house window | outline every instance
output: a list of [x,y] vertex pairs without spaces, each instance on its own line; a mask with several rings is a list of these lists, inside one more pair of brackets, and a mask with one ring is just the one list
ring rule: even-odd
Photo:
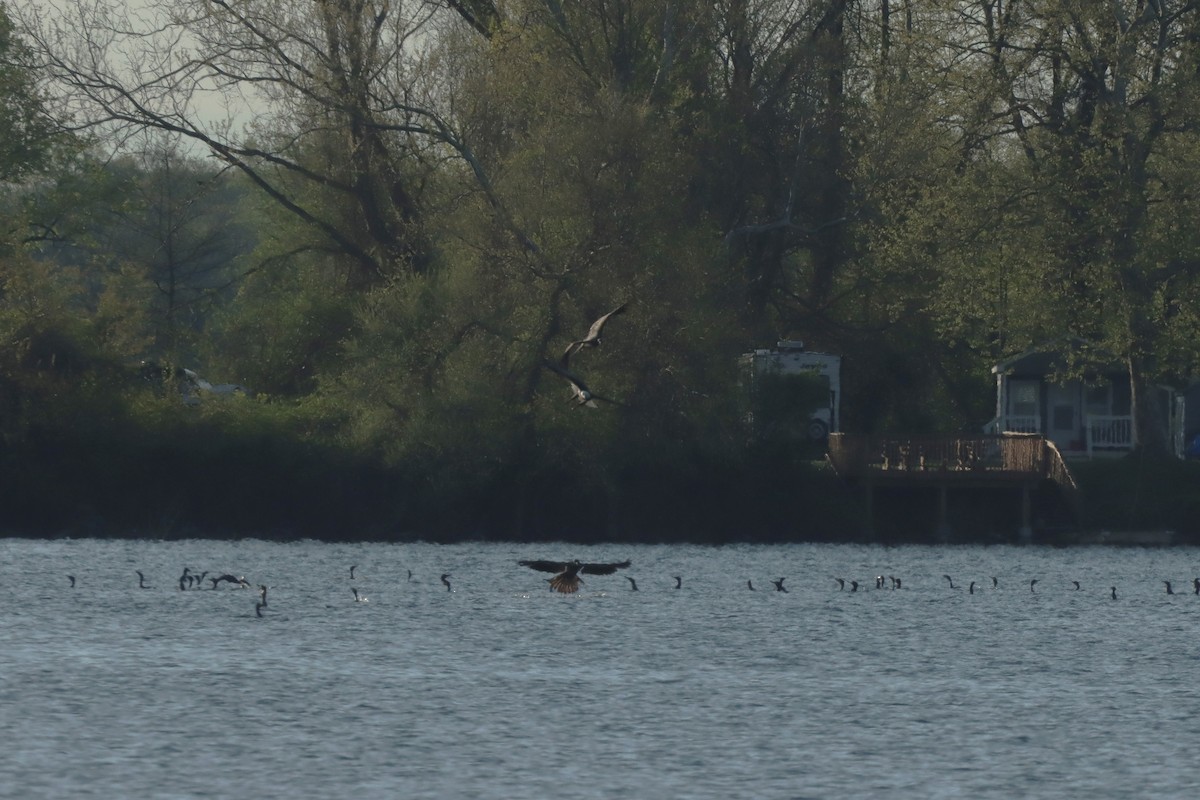
[[1088,414],[1103,416],[1110,415],[1111,411],[1110,392],[1110,383],[1096,386],[1086,388],[1086,410]]
[[1112,414],[1118,416],[1127,416],[1131,414],[1131,396],[1130,387],[1128,381],[1121,381],[1116,383],[1112,384],[1113,393],[1112,408]]
[[1021,417],[1035,417],[1038,413],[1038,399],[1037,384],[1032,382],[1011,382],[1010,387],[1010,415]]

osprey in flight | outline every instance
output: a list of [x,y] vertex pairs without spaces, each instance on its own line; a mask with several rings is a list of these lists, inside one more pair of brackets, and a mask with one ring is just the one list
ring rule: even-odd
[[518,564],[540,571],[557,573],[549,581],[551,590],[561,593],[575,593],[583,581],[579,578],[580,573],[600,575],[614,574],[618,569],[626,568],[631,565],[631,561],[611,563],[583,563],[576,559],[568,562],[541,560],[520,560]]
[[611,317],[625,312],[626,304],[623,304],[597,319],[592,325],[584,338],[570,343],[564,351],[558,363],[544,361],[544,366],[557,374],[568,382],[571,389],[573,402],[578,405],[596,408],[596,400],[600,400],[618,405],[624,405],[616,401],[594,394],[577,373],[571,371],[569,367],[571,356],[583,348],[599,347],[605,325]]
[[601,336],[605,325],[611,317],[624,313],[627,304],[622,305],[598,318],[592,325],[584,338],[570,343],[562,355],[561,360],[562,365],[565,369],[571,356],[580,349],[587,347],[598,347],[601,343]]

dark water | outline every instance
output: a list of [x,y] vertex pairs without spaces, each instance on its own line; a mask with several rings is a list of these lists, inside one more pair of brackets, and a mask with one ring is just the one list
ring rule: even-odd
[[[1200,551],[951,547],[874,548],[853,546],[637,547],[370,545],[192,541],[0,540],[0,795],[31,797],[272,797],[675,798],[896,796],[901,797],[1181,797],[1200,789],[1196,744],[1200,704],[1200,599],[1190,587],[1200,568]],[[550,594],[543,575],[515,565],[517,558],[577,558],[598,561],[633,559],[626,574],[592,577],[574,597]],[[258,619],[253,590],[178,591],[182,568],[238,573],[270,587],[268,616]],[[874,590],[876,574],[900,576],[903,589]],[[860,582],[860,592],[838,591],[835,576]],[[141,569],[155,588],[139,591],[134,569]],[[769,580],[782,576],[789,593],[774,592]],[[452,572],[453,593],[437,579]],[[355,603],[351,585],[370,600]]]

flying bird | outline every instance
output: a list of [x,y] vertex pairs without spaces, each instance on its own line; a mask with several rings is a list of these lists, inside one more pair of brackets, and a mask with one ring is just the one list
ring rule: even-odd
[[551,590],[567,594],[576,592],[583,581],[579,578],[580,574],[606,575],[631,566],[631,561],[608,563],[584,563],[577,559],[567,562],[544,560],[520,560],[518,564],[539,571],[557,573],[548,581]]
[[565,366],[546,361],[543,365],[567,381],[571,388],[573,402],[578,406],[586,406],[592,408],[598,407],[595,401],[599,400],[616,405],[625,405],[618,401],[595,394],[579,376],[572,372]]
[[586,347],[598,347],[601,343],[601,336],[604,328],[609,319],[624,312],[627,304],[622,304],[615,309],[598,318],[591,326],[586,336],[582,339],[570,343],[561,357],[561,364],[565,369],[570,358],[573,354]]
[[777,591],[787,593],[788,591],[783,585],[785,578],[782,577],[777,580],[771,582],[775,585]]

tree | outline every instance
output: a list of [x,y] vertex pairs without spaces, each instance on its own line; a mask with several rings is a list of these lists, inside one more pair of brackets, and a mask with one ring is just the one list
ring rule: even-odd
[[56,7],[51,14],[42,1],[17,6],[37,65],[61,102],[72,110],[75,128],[115,137],[146,127],[180,137],[235,168],[311,231],[311,238],[296,248],[336,253],[344,260],[348,287],[361,291],[393,275],[428,271],[436,254],[425,229],[424,182],[428,173],[448,152],[468,156],[441,114],[422,43],[432,37],[435,14],[425,4],[330,0],[280,3],[266,0],[141,4],[135,14],[125,2],[95,0]]
[[7,183],[19,181],[47,166],[59,142],[54,121],[48,112],[36,81],[36,63],[24,40],[15,33],[14,25],[6,7],[0,3],[0,108],[0,181]]
[[1138,442],[1152,450],[1164,447],[1155,404],[1143,401],[1153,383],[1170,379],[1181,365],[1166,356],[1164,326],[1172,299],[1192,292],[1200,272],[1195,235],[1179,235],[1172,219],[1196,206],[1191,189],[1178,180],[1180,168],[1170,156],[1196,150],[1198,121],[1193,101],[1199,88],[1195,39],[1200,30],[1200,3],[1118,1],[1104,4],[1049,0],[1025,4],[983,0],[946,7],[963,24],[962,35],[944,42],[976,97],[975,113],[961,119],[962,171],[966,177],[1000,166],[1038,216],[1043,271],[1037,288],[1050,298],[1056,310],[1052,333],[1076,335],[1119,356],[1127,365],[1132,385]]

